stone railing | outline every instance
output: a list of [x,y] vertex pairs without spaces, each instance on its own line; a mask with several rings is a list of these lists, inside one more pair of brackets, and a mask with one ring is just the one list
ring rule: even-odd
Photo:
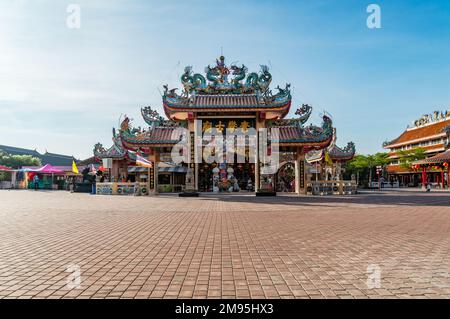
[[307,182],[307,194],[312,195],[317,195],[321,196],[330,195],[349,195],[356,194],[357,190],[357,186],[355,181],[346,181],[340,180],[338,181],[334,180],[329,181],[313,181]]
[[[99,195],[148,195],[149,192],[147,183],[113,183],[96,183],[96,194]],[[137,185],[138,189],[135,189]]]

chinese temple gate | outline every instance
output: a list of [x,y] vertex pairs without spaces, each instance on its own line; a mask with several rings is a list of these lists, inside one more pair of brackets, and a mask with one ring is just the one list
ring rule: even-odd
[[[212,67],[208,65],[205,69],[205,75],[193,72],[192,67],[186,67],[181,77],[182,91],[177,94],[178,88],[171,89],[165,84],[162,99],[163,109],[167,119],[150,107],[141,108],[141,113],[149,129],[132,127],[130,119],[125,116],[118,130],[113,130],[114,145],[107,150],[97,143],[93,154],[100,159],[112,158],[111,175],[112,181],[120,181],[128,171],[127,167],[134,165],[136,154],[143,156],[153,163],[152,168],[142,170],[141,175],[135,177],[135,181],[147,183],[150,193],[157,193],[162,190],[157,185],[164,180],[160,177],[163,169],[162,165],[170,165],[184,176],[193,176],[193,183],[195,190],[206,192],[227,190],[276,191],[275,173],[271,175],[264,174],[262,160],[258,151],[253,159],[250,155],[248,149],[242,155],[245,160],[239,163],[223,161],[208,163],[203,160],[197,161],[204,145],[202,136],[210,131],[222,133],[238,130],[241,132],[266,130],[269,135],[278,137],[276,144],[279,153],[290,158],[294,178],[292,188],[299,194],[306,194],[307,190],[305,155],[312,151],[320,151],[328,147],[333,139],[332,120],[324,114],[322,126],[306,125],[312,110],[311,106],[304,104],[295,111],[296,118],[286,118],[292,103],[289,83],[283,87],[277,86],[274,93],[270,88],[272,77],[267,66],[261,66],[260,72],[249,72],[245,65],[225,65],[225,59],[222,55]],[[187,130],[191,142],[189,153],[192,159],[175,165],[171,159],[171,151],[180,141],[180,137],[175,134],[180,129]],[[252,142],[247,141],[246,147],[255,147]],[[257,134],[256,146],[260,138]],[[179,183],[182,190],[184,186]]]

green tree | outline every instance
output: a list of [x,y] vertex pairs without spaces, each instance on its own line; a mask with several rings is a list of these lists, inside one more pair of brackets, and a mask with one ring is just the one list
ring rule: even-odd
[[399,164],[402,168],[410,170],[411,168],[412,162],[426,158],[426,150],[423,148],[418,148],[420,147],[416,148],[415,148],[407,150],[401,150],[396,152],[399,157]]
[[370,183],[371,181],[373,167],[374,169],[376,166],[380,166],[384,168],[387,164],[389,164],[391,160],[390,159],[388,153],[380,152],[370,156],[371,157],[371,161],[370,164],[372,164],[369,168],[370,178]]
[[0,172],[0,181],[9,181],[11,177],[10,178],[11,174],[10,172]]
[[356,155],[352,160],[347,163],[347,167],[349,171],[357,173],[357,180],[359,184],[359,175],[364,172],[368,174],[368,183],[370,184],[372,181],[372,173],[373,169],[377,166],[383,166],[387,165],[390,161],[388,153],[378,153],[371,155]]
[[41,162],[39,158],[31,156],[32,155],[14,155],[8,154],[0,150],[0,165],[2,165],[13,168],[19,168],[23,166],[40,166]]
[[358,185],[360,181],[360,175],[361,175],[367,170],[368,166],[368,160],[367,156],[363,155],[356,155],[353,159],[346,163],[346,172],[352,174],[356,173],[356,177],[357,183]]

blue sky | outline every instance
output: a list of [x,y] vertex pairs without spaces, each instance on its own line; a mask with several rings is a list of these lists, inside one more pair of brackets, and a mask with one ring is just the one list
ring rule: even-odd
[[[450,109],[450,1],[416,1],[412,0],[370,1],[353,0],[333,1],[123,1],[86,1],[2,0],[0,7],[0,144],[4,144],[72,155],[82,159],[91,156],[93,146],[97,141],[109,146],[111,142],[111,127],[117,126],[120,114],[126,114],[135,120],[134,125],[145,125],[139,113],[141,106],[150,105],[161,111],[161,98],[158,88],[167,83],[172,87],[180,87],[179,78],[185,65],[193,65],[195,71],[202,72],[207,63],[212,65],[222,50],[228,61],[243,63],[251,70],[259,70],[259,64],[269,65],[273,78],[272,86],[292,83],[293,101],[290,116],[303,102],[313,105],[315,111],[310,121],[320,124],[319,114],[324,110],[330,113],[338,130],[338,143],[344,145],[351,140],[355,142],[359,153],[372,153],[381,150],[382,141],[397,137],[409,123],[424,113]],[[382,29],[368,29],[366,8],[371,2],[381,6]],[[66,28],[66,7],[77,2],[81,8],[81,29]]]

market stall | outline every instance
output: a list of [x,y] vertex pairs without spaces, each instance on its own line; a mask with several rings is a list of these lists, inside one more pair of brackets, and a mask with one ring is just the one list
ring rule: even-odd
[[49,164],[47,164],[39,168],[33,169],[25,169],[26,174],[27,188],[31,189],[35,187],[33,180],[36,175],[38,176],[38,189],[51,189],[55,190],[60,189],[64,189],[66,181],[65,175],[65,171],[56,168]]

